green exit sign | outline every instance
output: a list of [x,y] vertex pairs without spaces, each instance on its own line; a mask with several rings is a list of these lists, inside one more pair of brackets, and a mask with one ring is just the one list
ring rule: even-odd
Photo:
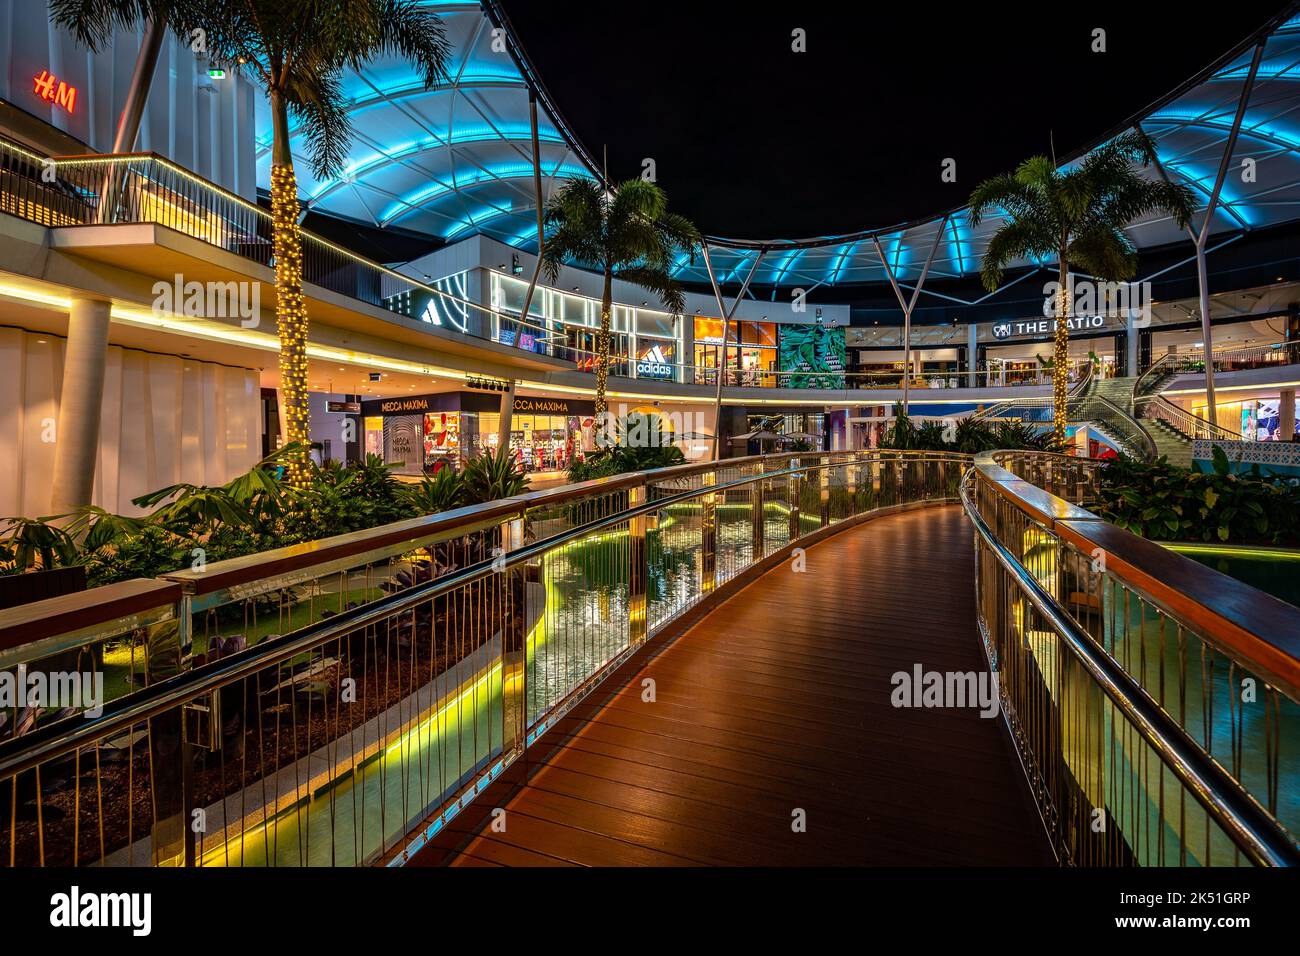
[[224,69],[214,67],[209,69],[208,72],[209,77],[216,79],[225,79],[226,73]]

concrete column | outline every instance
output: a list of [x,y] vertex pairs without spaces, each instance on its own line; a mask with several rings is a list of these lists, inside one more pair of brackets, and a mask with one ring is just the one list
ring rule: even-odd
[[967,383],[968,387],[974,388],[979,386],[978,365],[978,356],[979,352],[978,341],[978,323],[971,323],[968,327],[967,358]]
[[1280,441],[1292,441],[1295,435],[1296,415],[1296,389],[1285,389],[1280,392],[1279,413],[1279,425]]
[[71,303],[57,426],[50,510],[52,514],[62,514],[91,503],[99,442],[110,316],[110,302],[74,296]]

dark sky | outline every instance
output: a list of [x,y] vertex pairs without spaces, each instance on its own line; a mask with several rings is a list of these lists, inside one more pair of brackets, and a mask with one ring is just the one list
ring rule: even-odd
[[[504,0],[503,6],[561,111],[596,157],[607,144],[611,177],[640,175],[643,159],[650,156],[675,209],[693,218],[706,233],[746,238],[801,237],[892,225],[962,205],[976,182],[1054,144],[1059,157],[1078,150],[1201,70],[1284,7],[1284,0],[1207,5],[1150,0],[1064,4],[987,2],[946,7],[917,0],[883,3],[737,3],[724,0],[585,2]],[[1106,53],[1090,51],[1094,28],[1106,30]],[[955,158],[957,182],[941,182],[941,163]],[[792,30],[805,30],[807,52],[792,52]]]

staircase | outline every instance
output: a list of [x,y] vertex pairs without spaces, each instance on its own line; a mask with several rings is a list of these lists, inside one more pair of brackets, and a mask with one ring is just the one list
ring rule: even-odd
[[[1159,418],[1144,417],[1141,422],[1155,443],[1157,457],[1164,456],[1171,464],[1190,469],[1192,461],[1192,439]],[[1084,396],[1086,410],[1089,398],[1102,398],[1134,418],[1138,417],[1134,407],[1134,388],[1138,381],[1137,377],[1117,377],[1113,378],[1093,378]],[[1107,432],[1104,419],[1091,423],[1113,440],[1115,436]]]

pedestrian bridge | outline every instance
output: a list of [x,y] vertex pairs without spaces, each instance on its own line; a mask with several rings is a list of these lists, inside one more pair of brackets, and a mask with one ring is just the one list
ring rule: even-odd
[[70,662],[103,670],[112,699],[98,716],[49,715],[0,743],[0,859],[11,865],[750,865],[754,864],[1227,865],[1297,863],[1300,820],[1300,611],[1103,521],[1085,507],[1098,496],[1098,462],[1041,453],[952,454],[875,451],[754,457],[633,474],[545,491],[170,575],[0,612],[0,667]]

